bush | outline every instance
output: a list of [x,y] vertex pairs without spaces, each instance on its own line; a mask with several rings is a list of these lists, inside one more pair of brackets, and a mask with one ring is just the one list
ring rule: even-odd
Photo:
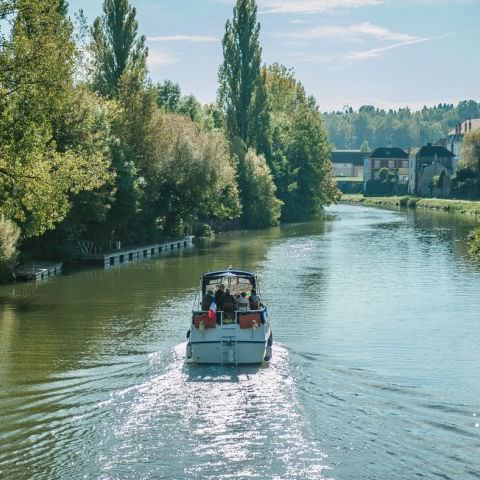
[[409,198],[408,201],[407,206],[410,208],[416,208],[417,204],[419,200],[420,199],[413,198]]
[[206,238],[210,238],[214,237],[215,233],[213,229],[209,224],[205,223],[200,223],[195,226],[194,233],[195,237]]
[[0,283],[4,283],[12,278],[12,273],[17,257],[17,251],[16,249],[20,234],[19,228],[12,222],[1,217],[0,218]]
[[475,255],[480,256],[480,228],[470,234],[469,239],[470,243],[470,247],[471,253]]

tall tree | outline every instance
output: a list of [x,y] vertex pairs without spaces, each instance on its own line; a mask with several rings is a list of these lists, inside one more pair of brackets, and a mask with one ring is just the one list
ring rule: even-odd
[[[20,225],[25,236],[39,235],[52,228],[64,219],[70,209],[72,196],[86,190],[93,190],[103,185],[108,177],[109,160],[96,141],[102,134],[97,124],[90,126],[83,116],[79,116],[77,124],[72,121],[73,113],[79,110],[75,104],[78,96],[73,83],[73,73],[75,65],[75,47],[72,37],[72,24],[66,16],[65,2],[58,0],[17,0],[13,5],[10,35],[2,40],[0,51],[0,214]],[[77,134],[72,134],[72,125]]]
[[128,70],[136,72],[140,80],[145,80],[147,73],[147,62],[148,50],[145,44],[145,36],[138,36],[138,23],[136,19],[136,9],[129,4],[128,0],[105,0],[103,6],[103,16],[96,18],[92,29],[93,83],[94,89],[103,95],[112,98],[118,95],[121,76]]
[[261,56],[262,50],[259,43],[260,25],[257,21],[257,8],[255,0],[237,0],[232,21],[228,20],[226,24],[223,45],[224,60],[219,70],[219,97],[227,116],[227,130],[231,139],[237,136],[243,140],[248,147],[254,147],[263,152],[267,135],[269,128],[268,101],[265,89],[264,79],[261,74]]

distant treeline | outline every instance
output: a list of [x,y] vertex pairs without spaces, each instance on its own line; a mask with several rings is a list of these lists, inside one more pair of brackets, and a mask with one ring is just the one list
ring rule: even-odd
[[237,0],[232,20],[227,21],[223,45],[224,59],[219,71],[219,102],[202,106],[193,96],[183,95],[176,84],[166,81],[156,85],[148,78],[146,38],[139,34],[135,10],[127,0],[104,0],[102,15],[89,26],[80,12],[72,21],[66,0],[17,0],[1,2],[0,12],[0,277],[6,277],[17,260],[18,245],[24,254],[65,259],[77,256],[79,240],[92,242],[96,247],[108,248],[120,240],[124,244],[138,244],[191,233],[205,235],[215,226],[258,228],[313,216],[338,197],[330,162],[330,146],[318,107],[289,69],[276,64],[268,66],[262,64],[256,1]]
[[419,111],[412,111],[407,108],[396,110],[382,110],[369,105],[362,106],[357,112],[350,108],[343,111],[324,113],[323,117],[329,134],[329,141],[338,149],[371,149],[384,146],[395,146],[407,149],[411,147],[419,147],[430,142],[435,142],[444,136],[458,124],[469,118],[480,118],[480,103],[472,100],[459,102],[458,105],[448,104],[442,104],[432,107],[425,107]]

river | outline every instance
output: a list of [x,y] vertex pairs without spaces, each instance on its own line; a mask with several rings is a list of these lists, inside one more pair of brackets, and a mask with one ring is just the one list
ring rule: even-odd
[[[465,480],[480,479],[480,265],[473,263],[466,250],[465,239],[472,222],[444,213],[391,211],[359,206],[339,205],[329,209],[325,220],[255,232],[231,232],[183,254],[108,271],[90,270],[73,273],[40,285],[27,284],[0,287],[0,476],[1,480],[56,479],[270,479],[403,480],[415,478]],[[201,273],[230,266],[257,272],[265,302],[269,304],[275,343],[272,363],[265,367],[184,366],[182,355],[194,295]]]

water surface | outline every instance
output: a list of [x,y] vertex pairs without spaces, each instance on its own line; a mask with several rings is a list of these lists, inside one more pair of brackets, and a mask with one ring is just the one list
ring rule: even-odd
[[[30,284],[0,287],[0,477],[4,480],[39,479],[297,479],[396,480],[415,479],[480,479],[480,266],[469,258],[464,242],[472,222],[443,213],[399,212],[344,205],[329,209],[327,220],[251,233],[229,233],[188,253],[108,271],[83,271],[36,286]],[[183,344],[198,279],[203,272],[231,265],[259,273],[263,296],[270,308],[275,340],[274,359],[268,367],[186,367],[183,362]]]

